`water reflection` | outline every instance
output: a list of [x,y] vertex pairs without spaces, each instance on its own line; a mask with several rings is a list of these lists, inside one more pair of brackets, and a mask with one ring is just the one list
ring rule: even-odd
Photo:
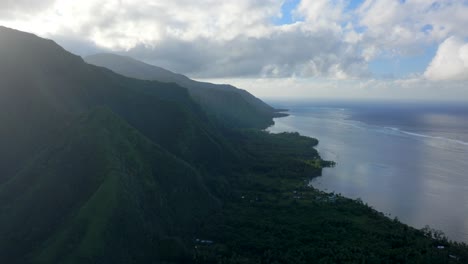
[[[268,130],[274,132],[297,131],[302,134],[318,138],[320,142],[318,149],[324,159],[335,160],[337,164],[336,168],[324,169],[323,176],[313,180],[312,185],[323,190],[334,191],[350,198],[360,198],[365,202],[379,210],[397,217],[403,222],[419,228],[423,227],[427,224],[434,228],[443,230],[451,239],[468,242],[468,178],[466,174],[468,170],[468,146],[456,142],[436,137],[425,137],[409,134],[393,129],[361,123],[349,119],[350,114],[344,110],[333,108],[292,108],[292,116],[275,120],[276,124]],[[440,124],[440,116],[432,116],[424,121],[436,120]]]

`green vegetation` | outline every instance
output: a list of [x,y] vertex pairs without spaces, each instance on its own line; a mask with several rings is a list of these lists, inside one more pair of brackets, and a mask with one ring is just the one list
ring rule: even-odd
[[[306,187],[312,177],[319,176],[323,167],[335,165],[330,161],[323,161],[314,148],[319,141],[293,133],[271,134],[257,130],[228,128],[206,114],[206,109],[195,103],[187,90],[175,84],[125,78],[106,69],[86,64],[82,59],[67,52],[54,43],[28,34],[0,27],[0,175],[0,263],[247,263],[467,263],[467,246],[448,242],[440,234],[429,229],[419,231],[386,217],[361,203]],[[251,110],[239,110],[237,118],[242,118]]]
[[[322,164],[332,167],[333,163],[322,161],[311,146],[318,144],[316,140],[300,136],[295,133],[271,134],[260,132],[248,132],[240,140],[251,159],[238,169],[238,175],[231,180],[231,196],[227,198],[222,211],[212,217],[200,228],[198,237],[212,241],[212,244],[196,243],[194,258],[197,263],[464,263],[468,261],[468,249],[466,245],[448,242],[440,233],[429,230],[420,231],[401,223],[395,219],[390,219],[359,201],[345,198],[338,194],[322,192],[306,185],[310,179],[321,174]],[[304,159],[314,161],[304,163]],[[445,247],[439,250],[438,246]]]
[[[0,245],[2,262],[13,263],[35,262],[42,263],[79,263],[105,260],[110,263],[126,260],[137,263],[152,259],[165,259],[164,252],[154,251],[160,241],[172,241],[189,240],[193,229],[202,218],[218,209],[221,204],[207,189],[200,176],[191,166],[154,144],[106,108],[97,108],[84,115],[58,135],[57,142],[43,150],[26,169],[1,186],[0,195],[3,207],[1,212]],[[179,258],[190,256],[182,242],[179,242]]]
[[194,100],[204,109],[206,114],[224,125],[228,127],[243,128],[247,127],[254,128],[263,128],[273,124],[272,117],[285,115],[279,113],[273,108],[244,90],[239,89],[230,85],[218,85],[210,83],[194,81],[183,75],[174,73],[162,68],[144,63],[131,58],[112,54],[96,54],[85,58],[86,62],[95,65],[105,67],[125,76],[145,80],[151,80],[169,83],[175,83],[187,89]]

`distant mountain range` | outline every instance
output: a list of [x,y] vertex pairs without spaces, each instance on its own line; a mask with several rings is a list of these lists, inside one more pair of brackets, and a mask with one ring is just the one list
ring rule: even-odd
[[248,127],[263,128],[272,124],[272,118],[284,115],[246,91],[230,85],[221,85],[203,82],[194,81],[183,75],[175,73],[159,67],[147,64],[129,57],[105,53],[89,56],[84,58],[86,62],[99,66],[105,67],[125,76],[145,80],[152,80],[170,83],[175,83],[183,87],[187,88],[191,96],[205,109],[207,114],[213,116],[226,125],[233,127]]

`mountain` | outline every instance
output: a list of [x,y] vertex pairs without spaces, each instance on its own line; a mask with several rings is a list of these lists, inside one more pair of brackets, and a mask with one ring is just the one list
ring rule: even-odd
[[[23,263],[31,259],[38,263],[66,263],[101,262],[113,263],[130,261],[140,263],[153,259],[179,261],[190,258],[190,253],[185,247],[180,237],[190,239],[193,235],[191,231],[201,218],[220,207],[219,201],[211,195],[198,172],[189,165],[152,142],[107,108],[96,108],[84,114],[58,134],[53,144],[44,148],[13,178],[0,187],[0,199],[2,206],[0,212],[0,252],[2,263]],[[154,249],[161,243],[177,254]],[[6,200],[10,206],[5,206]]]
[[360,202],[316,190],[307,185],[311,178],[319,176],[323,167],[335,164],[322,160],[314,148],[319,141],[293,133],[272,134],[256,129],[228,129],[205,112],[184,87],[171,83],[133,79],[119,75],[105,68],[91,65],[52,42],[27,33],[0,27],[0,263],[22,264],[49,263],[312,263],[468,263],[468,249],[466,245],[448,242],[439,232],[428,229],[422,232],[390,219]]
[[190,256],[186,243],[192,239],[192,233],[199,220],[220,208],[221,203],[216,195],[224,180],[223,176],[214,173],[238,158],[217,127],[191,98],[186,89],[175,84],[138,80],[124,77],[104,68],[87,64],[79,57],[69,53],[52,41],[39,38],[34,35],[0,27],[0,255],[0,263],[61,263],[100,262],[98,258],[104,256],[109,263],[117,259],[140,263],[150,259],[173,260]]
[[94,65],[105,67],[125,76],[145,80],[153,80],[170,83],[175,83],[183,87],[187,88],[192,97],[204,108],[206,113],[213,116],[218,120],[229,126],[237,127],[264,128],[272,124],[272,117],[282,116],[273,108],[244,90],[228,85],[219,85],[210,83],[194,81],[183,75],[171,72],[171,71],[136,60],[130,57],[104,53],[86,57],[85,61]]
[[[175,84],[138,80],[124,77],[104,68],[87,64],[81,58],[66,51],[51,41],[38,38],[33,35],[0,27],[0,60],[0,121],[3,127],[0,131],[0,144],[5,147],[0,152],[0,165],[8,171],[0,176],[0,181],[18,168],[17,163],[21,163],[28,156],[54,137],[54,133],[61,128],[62,124],[96,106],[106,106],[157,144],[161,145],[174,154],[183,156],[187,161],[192,160],[204,161],[208,159],[215,161],[222,161],[224,157],[220,150],[224,143],[218,131],[198,106],[193,101],[185,89]],[[201,149],[207,156],[200,156]]]

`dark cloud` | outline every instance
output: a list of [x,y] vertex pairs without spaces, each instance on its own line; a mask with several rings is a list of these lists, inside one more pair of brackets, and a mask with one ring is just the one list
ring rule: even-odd
[[[275,26],[271,22],[271,18],[278,15],[281,9],[281,3],[274,0],[255,1],[247,0],[230,1],[208,0],[193,1],[179,0],[169,2],[136,0],[132,1],[115,1],[111,0],[72,2],[61,0],[62,8],[57,16],[50,10],[40,17],[42,21],[58,21],[49,26],[55,30],[47,35],[71,51],[83,55],[106,48],[118,53],[123,53],[160,66],[196,77],[244,77],[248,76],[281,77],[296,76],[300,77],[321,76],[328,76],[340,78],[363,76],[367,74],[367,65],[361,55],[358,47],[343,40],[343,31],[334,23],[324,23],[318,27],[311,22],[305,22],[294,25]],[[31,10],[44,7],[53,2],[49,0],[32,6]],[[10,7],[18,8],[28,1],[10,2]],[[48,14],[53,14],[51,18],[43,19]]]
[[[129,55],[148,62],[199,78],[244,77],[328,77],[339,79],[369,77],[368,63],[384,54],[389,54],[397,59],[420,52],[424,45],[442,42],[452,34],[466,40],[467,34],[464,25],[468,22],[466,14],[467,6],[455,1],[451,5],[442,3],[438,9],[426,11],[430,2],[418,1],[396,2],[392,0],[366,0],[352,11],[346,8],[346,1],[314,0],[301,0],[299,6],[291,12],[302,21],[289,25],[275,25],[272,21],[281,14],[282,1],[272,0],[239,0],[235,1],[203,0],[196,1],[184,0],[165,1],[161,0],[136,0],[128,1],[106,0],[84,0],[80,1],[58,0],[0,0],[0,22],[22,30],[30,31],[55,40],[66,48],[81,55],[102,51],[108,51]],[[424,32],[420,29],[429,23],[434,28],[429,32]]]
[[300,77],[323,76],[329,76],[339,77],[339,75],[354,76],[362,76],[367,75],[367,64],[361,56],[357,55],[356,48],[343,42],[338,36],[334,36],[328,32],[319,32],[315,34],[306,34],[298,27],[297,29],[282,31],[260,38],[240,36],[228,41],[222,42],[205,38],[188,41],[183,41],[173,38],[165,39],[153,48],[141,45],[130,50],[126,54],[136,58],[196,77],[206,78],[263,76],[268,77],[283,77],[296,76]]
[[81,38],[78,36],[60,35],[56,35],[52,37],[56,43],[68,50],[76,54],[84,57],[85,56],[96,54],[96,53],[111,52],[110,50],[102,47],[97,46],[94,42]]

